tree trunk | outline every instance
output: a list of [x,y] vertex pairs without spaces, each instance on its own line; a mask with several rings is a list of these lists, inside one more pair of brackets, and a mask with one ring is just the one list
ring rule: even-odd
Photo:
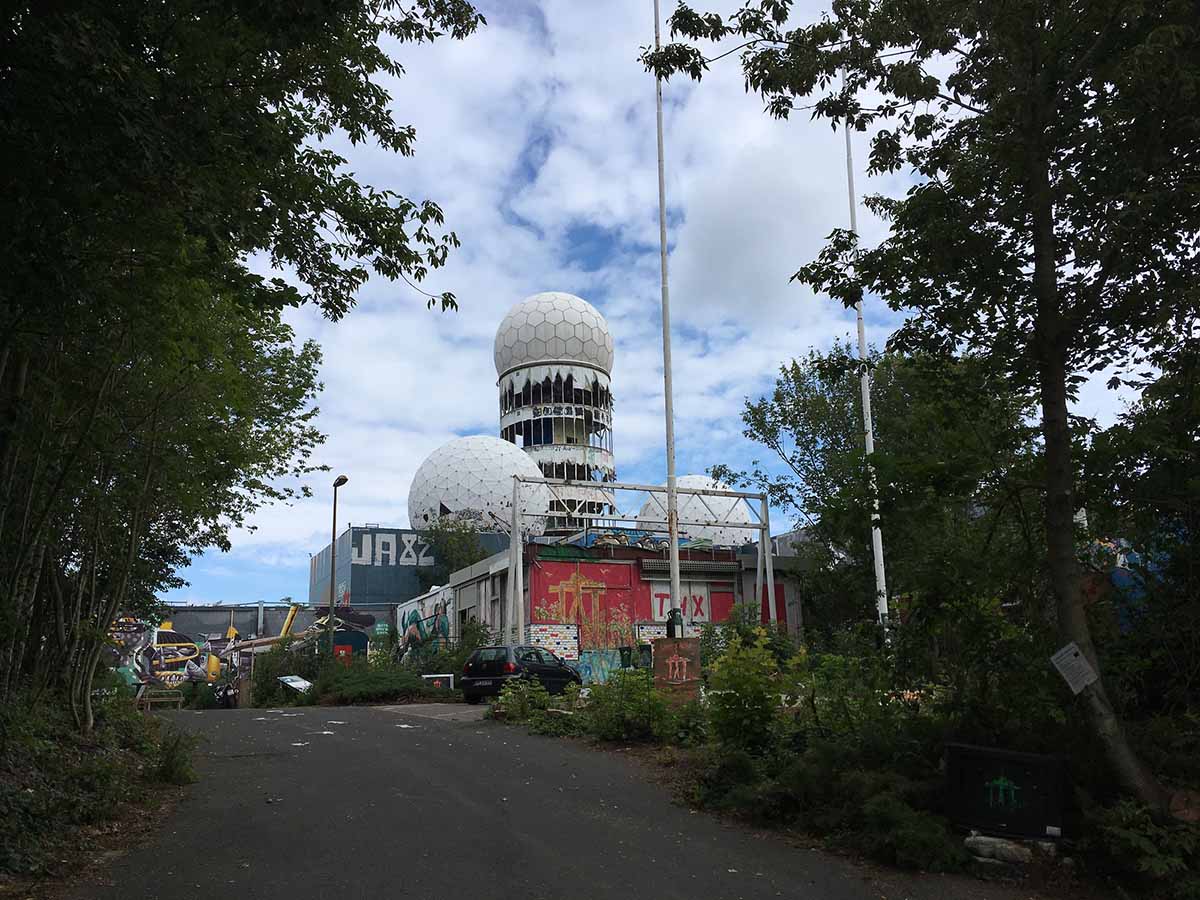
[[1041,157],[1032,167],[1031,199],[1033,216],[1034,288],[1038,310],[1034,345],[1039,365],[1039,381],[1044,449],[1045,524],[1048,572],[1056,601],[1058,630],[1063,643],[1074,642],[1100,677],[1082,692],[1091,729],[1101,743],[1114,773],[1124,788],[1163,816],[1168,812],[1169,796],[1133,750],[1106,692],[1085,609],[1076,551],[1072,447],[1067,398],[1068,327],[1059,302],[1052,200],[1047,160]]

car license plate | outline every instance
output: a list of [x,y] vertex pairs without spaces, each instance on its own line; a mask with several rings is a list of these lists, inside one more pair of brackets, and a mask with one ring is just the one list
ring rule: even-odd
[[478,680],[474,682],[476,686],[493,686],[493,680]]

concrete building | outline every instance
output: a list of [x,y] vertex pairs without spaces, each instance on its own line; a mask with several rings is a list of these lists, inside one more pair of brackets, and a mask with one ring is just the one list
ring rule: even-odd
[[[423,593],[429,585],[429,579],[422,580],[422,574],[431,577],[437,561],[416,530],[367,525],[349,527],[338,537],[334,586],[335,605],[350,606],[359,611],[390,609]],[[308,604],[311,608],[328,607],[330,584],[330,545],[311,558]],[[485,548],[493,552],[508,548],[507,535],[482,532],[479,537]]]
[[[625,546],[528,543],[524,552],[524,642],[545,647],[578,666],[586,681],[603,681],[620,663],[620,648],[637,646],[666,635],[666,621],[670,606],[668,562],[664,551]],[[755,555],[730,548],[681,549],[684,635],[698,635],[704,623],[726,621],[735,603],[755,602]],[[449,587],[452,593],[450,616],[456,627],[472,619],[485,623],[496,634],[508,641],[512,612],[508,603],[509,554],[505,551],[452,574]],[[776,566],[776,620],[796,632],[802,623],[802,605],[792,559]],[[770,621],[765,583],[759,603],[761,621]]]

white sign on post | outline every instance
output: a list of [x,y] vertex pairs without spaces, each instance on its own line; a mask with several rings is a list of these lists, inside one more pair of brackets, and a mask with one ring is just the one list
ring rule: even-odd
[[1051,661],[1076,696],[1086,687],[1098,679],[1098,675],[1092,667],[1075,642],[1071,642],[1062,648],[1051,657]]

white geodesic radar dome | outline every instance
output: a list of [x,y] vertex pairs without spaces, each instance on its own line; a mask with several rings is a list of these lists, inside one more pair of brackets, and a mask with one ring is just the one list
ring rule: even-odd
[[597,309],[580,297],[562,292],[545,292],[530,296],[514,306],[499,325],[494,344],[494,357],[497,374],[501,375],[517,367],[548,361],[567,361],[589,364],[611,375],[614,353],[613,340],[606,321]]
[[[717,520],[730,523],[758,524],[745,499],[719,496],[700,496],[692,494],[678,494],[678,515],[680,522]],[[752,528],[739,528],[721,524],[701,527],[680,525],[680,533],[692,539],[707,540],[718,546],[734,546],[755,541],[759,533]],[[638,525],[649,530],[666,532],[666,492],[652,494],[639,510]],[[729,491],[729,487],[705,475],[686,475],[676,479],[676,486],[699,489]]]
[[[410,527],[417,529],[425,528],[440,516],[446,514],[477,521],[484,530],[494,530],[499,527],[496,521],[510,527],[512,516],[513,475],[541,477],[541,471],[531,457],[510,442],[491,436],[470,436],[455,439],[434,450],[417,470],[409,490],[408,505]],[[524,484],[521,490],[523,513],[545,514],[549,508],[550,492],[544,484]],[[530,516],[523,521],[528,533],[541,534],[545,526],[544,518]]]

